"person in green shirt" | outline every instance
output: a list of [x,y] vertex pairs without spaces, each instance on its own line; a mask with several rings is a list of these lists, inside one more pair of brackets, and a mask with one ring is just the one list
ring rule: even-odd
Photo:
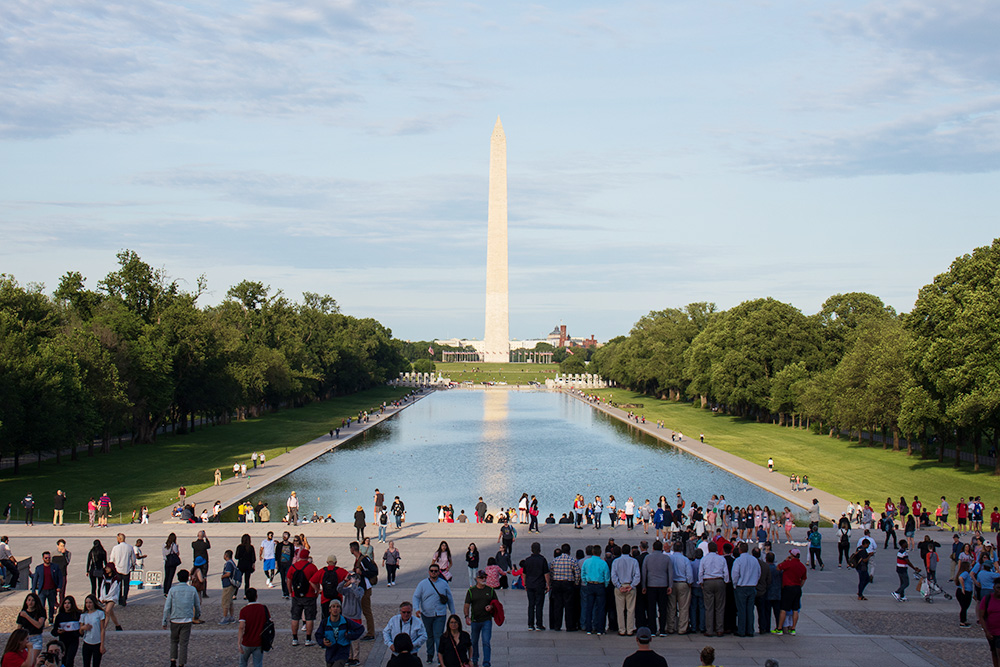
[[494,589],[486,585],[487,576],[484,570],[479,570],[476,575],[475,586],[469,588],[466,594],[464,608],[465,623],[471,626],[472,652],[472,663],[479,665],[479,638],[482,637],[482,645],[483,667],[490,667],[491,662],[491,642],[493,621],[492,616],[492,602],[497,599]]

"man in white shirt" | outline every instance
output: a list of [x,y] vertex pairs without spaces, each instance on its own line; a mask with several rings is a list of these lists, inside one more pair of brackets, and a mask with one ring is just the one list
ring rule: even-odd
[[275,554],[276,550],[276,543],[274,539],[274,535],[272,531],[268,531],[266,539],[261,542],[258,556],[261,562],[266,579],[268,588],[273,588],[273,577],[277,571],[276,558]]
[[129,590],[130,576],[131,571],[134,569],[136,560],[135,552],[132,546],[126,543],[126,536],[122,533],[118,533],[117,538],[117,543],[110,552],[109,559],[114,563],[119,581],[120,585],[119,592],[119,605],[123,607],[127,605],[127,599]]
[[[865,529],[862,536],[857,540],[857,548],[859,549],[863,547],[866,540],[868,541],[867,550],[870,555],[874,555],[877,550],[876,541],[871,537],[869,529]],[[869,584],[874,581],[875,558],[868,558],[868,564]]]
[[286,507],[288,511],[288,525],[297,525],[298,521],[299,502],[295,491],[292,491],[286,503]]
[[414,621],[412,603],[404,600],[400,605],[398,614],[390,618],[382,633],[383,640],[392,653],[397,653],[392,641],[398,634],[405,633],[410,637],[413,645],[412,655],[418,655],[420,647],[427,643],[427,632],[423,622],[419,620]]

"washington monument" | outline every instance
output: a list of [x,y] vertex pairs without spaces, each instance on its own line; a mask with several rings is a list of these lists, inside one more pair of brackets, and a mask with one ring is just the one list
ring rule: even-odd
[[509,362],[510,354],[508,300],[507,193],[506,142],[502,125],[498,116],[491,138],[489,184],[486,300],[485,311],[486,316],[483,357],[485,362]]

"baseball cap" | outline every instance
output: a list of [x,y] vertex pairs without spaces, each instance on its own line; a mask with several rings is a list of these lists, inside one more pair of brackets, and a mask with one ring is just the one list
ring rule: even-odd
[[483,570],[479,570],[476,575],[477,580],[478,579],[486,579],[487,575],[485,571]]
[[336,564],[338,561],[337,555],[332,554],[327,557],[326,562],[329,563]]
[[789,551],[791,556],[798,557],[800,556],[800,552],[798,548],[794,548]]
[[652,633],[648,627],[639,627],[636,632],[636,639],[641,643],[647,644],[651,642],[652,637]]
[[308,559],[310,555],[310,551],[307,549],[301,549],[298,554],[299,558],[302,559]]

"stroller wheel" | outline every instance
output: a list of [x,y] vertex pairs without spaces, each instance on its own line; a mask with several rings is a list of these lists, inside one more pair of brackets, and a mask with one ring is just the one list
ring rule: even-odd
[[924,600],[929,604],[933,604],[933,602],[934,602],[932,598],[929,597]]
[[945,599],[949,600],[953,599],[951,595],[946,593],[944,595]]

